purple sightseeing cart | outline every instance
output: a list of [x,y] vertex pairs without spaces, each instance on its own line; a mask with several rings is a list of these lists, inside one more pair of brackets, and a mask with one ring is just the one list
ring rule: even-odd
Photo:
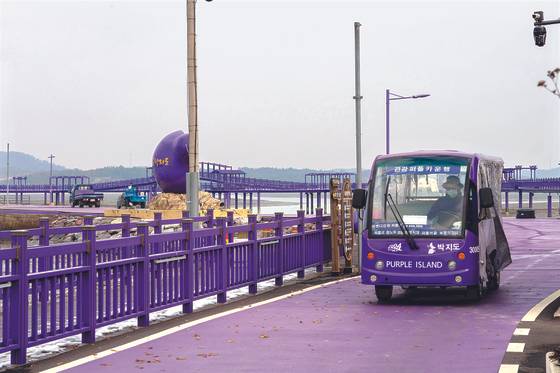
[[357,208],[364,208],[365,229],[362,233],[363,246],[362,255],[362,284],[374,285],[378,301],[387,301],[392,297],[393,286],[412,287],[466,287],[468,297],[479,299],[487,290],[494,290],[499,287],[500,273],[511,261],[510,251],[503,229],[500,214],[500,192],[502,177],[503,161],[498,158],[452,151],[421,151],[379,156],[374,161],[368,190],[355,190],[353,204]]

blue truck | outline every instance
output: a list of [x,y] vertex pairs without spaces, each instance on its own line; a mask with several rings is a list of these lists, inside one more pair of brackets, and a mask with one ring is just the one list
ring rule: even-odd
[[120,196],[117,201],[117,208],[121,208],[134,207],[138,206],[141,208],[146,208],[146,198],[140,195],[136,186],[130,185]]
[[86,206],[93,207],[100,207],[104,196],[102,193],[96,193],[90,184],[80,184],[73,186],[70,190],[70,203],[73,208],[77,206],[82,207]]

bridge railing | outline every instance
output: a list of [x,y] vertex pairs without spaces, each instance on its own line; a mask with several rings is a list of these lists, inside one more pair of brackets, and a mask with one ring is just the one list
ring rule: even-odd
[[[36,230],[10,232],[11,247],[0,251],[0,353],[10,352],[13,365],[26,363],[27,348],[81,333],[83,343],[94,343],[96,328],[136,317],[139,326],[148,326],[150,312],[181,305],[184,313],[192,312],[194,300],[215,296],[220,303],[226,302],[227,291],[247,286],[252,294],[257,293],[257,282],[275,278],[276,285],[282,285],[284,274],[295,273],[303,279],[305,269],[313,267],[322,272],[324,263],[330,260],[328,247],[329,231],[324,225],[329,219],[317,208],[316,215],[306,217],[301,210],[296,217],[285,218],[282,213],[277,213],[271,222],[257,223],[256,215],[250,215],[248,225],[230,226],[226,218],[202,217],[206,227],[196,230],[194,219],[180,219],[180,232],[161,233],[161,221],[135,223],[136,233],[130,232],[131,223],[122,223],[123,238],[98,240],[95,233],[100,227],[87,224],[80,227],[81,238],[75,242],[50,245],[45,235],[38,246],[28,247],[28,239]],[[233,240],[234,234],[247,235],[247,240]]]

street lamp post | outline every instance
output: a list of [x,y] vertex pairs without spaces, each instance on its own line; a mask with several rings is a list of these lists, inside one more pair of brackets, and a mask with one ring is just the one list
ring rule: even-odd
[[198,111],[197,88],[196,44],[196,0],[187,0],[186,6],[187,26],[187,76],[188,118],[189,140],[189,155],[187,184],[188,208],[190,216],[194,218],[199,215],[199,176],[198,172],[199,168],[198,161],[199,150],[198,143]]
[[[363,98],[361,94],[360,59],[360,29],[361,25],[358,21],[354,23],[355,39],[355,93],[354,98],[355,102],[356,128],[356,188],[362,188],[362,172],[361,129],[361,101]],[[357,258],[357,266],[361,271],[362,240],[363,223],[361,219],[358,219],[358,255],[353,257]]]
[[386,154],[390,154],[390,101],[397,100],[412,99],[425,98],[430,96],[430,94],[421,94],[410,96],[403,96],[396,94],[392,92],[388,89],[386,89]]

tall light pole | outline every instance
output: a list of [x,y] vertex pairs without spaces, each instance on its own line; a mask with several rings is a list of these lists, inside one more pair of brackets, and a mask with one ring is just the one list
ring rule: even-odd
[[6,179],[6,193],[5,202],[6,206],[8,204],[9,190],[9,159],[10,145],[8,141],[7,146],[7,156]]
[[199,209],[198,194],[199,190],[198,169],[198,124],[197,89],[196,44],[196,0],[187,0],[187,55],[188,113],[189,145],[189,158],[188,163],[189,167],[187,187],[187,194],[189,201],[189,213],[191,217],[196,217],[199,213]]
[[[355,102],[356,140],[356,188],[362,188],[362,170],[361,147],[361,101],[363,98],[361,94],[360,69],[360,30],[361,24],[355,21],[354,25],[355,47],[355,93],[354,98]],[[361,270],[362,238],[363,224],[362,220],[358,219],[358,230],[359,234],[358,241],[357,267]]]
[[[189,146],[189,159],[188,161],[189,169],[187,181],[187,193],[189,205],[189,213],[191,217],[199,216],[199,176],[198,172],[199,168],[198,161],[199,150],[198,145],[198,107],[197,92],[196,37],[196,0],[187,0],[187,56],[188,112]],[[213,0],[205,0],[209,2]]]
[[52,154],[49,154],[51,155],[47,158],[50,158],[50,168],[49,187],[49,198],[51,205],[52,203],[52,185],[53,167],[53,158],[55,158],[56,157]]
[[388,89],[386,89],[386,154],[390,154],[390,101],[397,100],[412,99],[425,98],[430,96],[430,94],[421,94],[410,96],[403,96],[396,94],[392,92]]

